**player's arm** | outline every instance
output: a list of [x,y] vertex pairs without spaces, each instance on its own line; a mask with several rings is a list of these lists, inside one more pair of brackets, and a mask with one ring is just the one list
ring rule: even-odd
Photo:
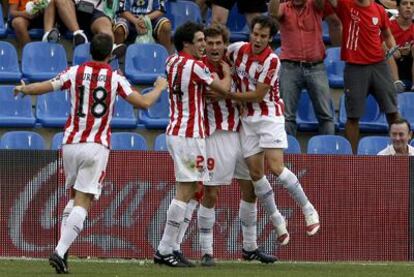
[[396,47],[396,42],[390,30],[390,28],[386,28],[382,30],[381,29],[381,34],[384,40],[384,42],[388,49],[392,49]]
[[261,83],[257,83],[256,88],[257,89],[253,91],[232,93],[229,94],[228,97],[233,100],[243,102],[261,102],[264,98],[265,96],[271,88],[271,86],[267,84]]
[[158,77],[154,84],[154,87],[150,92],[143,95],[136,91],[134,91],[130,94],[128,96],[125,100],[137,108],[146,109],[153,105],[158,99],[161,95],[161,94],[168,86],[168,82],[165,78],[161,77]]
[[51,81],[50,80],[41,82],[34,83],[27,85],[25,83],[22,79],[21,81],[21,85],[15,86],[14,91],[14,95],[17,96],[20,92],[24,95],[40,95],[54,90],[54,88]]
[[335,9],[338,5],[338,1],[340,0],[328,0]]
[[281,8],[280,10],[280,0],[270,0],[269,2],[268,11],[269,15],[274,18],[274,19],[279,20],[283,17],[283,12]]
[[314,0],[314,5],[317,10],[322,11],[323,11],[325,3],[324,4],[325,0]]

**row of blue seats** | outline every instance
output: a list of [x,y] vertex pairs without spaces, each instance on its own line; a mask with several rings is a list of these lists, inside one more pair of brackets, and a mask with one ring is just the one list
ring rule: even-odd
[[[330,135],[318,135],[313,137],[308,141],[307,154],[330,154],[337,155],[352,154],[352,149],[348,140],[342,136]],[[45,142],[42,136],[35,132],[27,131],[11,131],[4,134],[0,140],[0,149],[45,150]],[[111,137],[111,148],[114,150],[149,150],[147,141],[143,136],[137,133],[129,132],[114,132]],[[368,136],[361,139],[358,146],[358,155],[375,155],[390,144],[390,137],[382,136]],[[300,145],[294,136],[288,136],[288,148],[284,153],[293,154],[298,154],[302,153]],[[167,151],[166,137],[165,134],[160,134],[155,138],[153,151]],[[61,148],[64,133],[60,132],[53,136],[50,150],[56,150]],[[414,147],[414,138],[410,143]]]
[[[11,131],[5,133],[0,140],[0,149],[10,149],[33,150],[46,150],[46,144],[44,138],[38,133],[30,131]],[[130,132],[113,132],[111,138],[111,145],[113,150],[148,150],[148,145],[146,140],[141,134]],[[165,135],[161,134],[155,139],[154,146],[154,151],[167,151],[165,139]],[[63,139],[63,131],[53,136],[50,149],[53,150],[57,150],[61,148]]]
[[[68,65],[66,52],[63,46],[59,44],[43,42],[32,42],[25,45],[22,53],[21,72],[18,61],[17,52],[13,45],[7,42],[0,41],[0,82],[4,83],[9,82],[19,82],[22,78],[30,82],[34,82],[46,80],[52,78],[65,69]],[[128,47],[125,60],[125,74],[128,79],[135,84],[152,84],[158,75],[165,75],[165,61],[168,56],[166,49],[159,44],[133,44]],[[91,59],[89,51],[90,43],[77,46],[74,50],[73,55],[72,64],[77,65],[82,63]],[[118,59],[111,62],[113,70],[119,69],[119,64]]]
[[[34,117],[32,110],[32,102],[30,97],[14,97],[13,92],[14,86],[5,85],[0,87],[0,127],[34,127],[37,123],[44,127],[63,127],[70,113],[70,97],[68,91],[58,91],[38,96],[37,98]],[[165,91],[154,105],[148,109],[144,110],[138,110],[138,117],[136,114],[132,105],[128,104],[122,97],[117,96],[115,100],[113,116],[111,123],[112,128],[130,128],[145,127],[149,129],[163,129],[168,125],[169,117],[169,110],[168,95]],[[141,91],[144,94],[151,90],[151,88],[147,88]]]
[[[60,91],[43,95],[37,97],[35,117],[32,112],[31,99],[28,97],[22,98],[13,96],[13,86],[0,86],[0,127],[33,127],[37,122],[44,127],[63,127],[70,112],[70,98],[67,92]],[[164,92],[155,104],[151,107],[145,110],[138,110],[138,117],[135,113],[133,107],[120,97],[116,98],[112,123],[112,127],[117,128],[135,128],[138,126],[142,126],[148,129],[163,129],[168,125],[169,115],[169,110],[168,93]],[[369,95],[367,98],[364,116],[360,119],[360,129],[364,132],[387,132],[388,126],[384,113],[381,112],[378,104],[373,96]],[[301,131],[318,131],[318,123],[314,111],[313,106],[308,93],[303,91],[298,104],[297,117],[298,129]],[[401,115],[409,121],[414,127],[414,93],[402,93],[398,95],[399,108]],[[339,110],[339,118],[337,121],[337,128],[343,130],[347,118],[346,114],[344,96],[342,95],[340,99]],[[151,90],[151,88],[147,88],[141,91],[144,94]],[[332,113],[335,113],[334,103],[331,102]]]

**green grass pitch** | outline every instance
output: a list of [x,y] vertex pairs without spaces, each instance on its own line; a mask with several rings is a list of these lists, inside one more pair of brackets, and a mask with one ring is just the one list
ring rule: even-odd
[[[330,276],[334,277],[349,276],[353,277],[358,276],[386,277],[391,276],[405,277],[414,276],[414,263],[312,263],[290,262],[281,262],[269,265],[236,261],[230,262],[221,262],[215,267],[208,268],[199,266],[194,268],[176,269],[155,265],[148,261],[112,260],[96,260],[72,259],[69,264],[70,270],[70,276],[124,277],[131,276],[157,276],[155,277],[167,276],[171,277],[178,276],[230,276],[239,277],[243,276],[256,277],[270,276],[293,277],[321,277]],[[32,260],[22,259],[10,259],[2,258],[0,261],[0,276],[6,277],[23,276],[57,276],[53,269],[48,264],[47,260],[43,259],[36,259]]]

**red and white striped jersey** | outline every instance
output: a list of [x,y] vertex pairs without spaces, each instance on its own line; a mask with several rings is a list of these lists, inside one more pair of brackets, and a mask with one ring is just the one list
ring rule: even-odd
[[[228,99],[217,101],[212,101],[207,98],[206,103],[205,113],[206,111],[205,121],[206,135],[209,136],[213,134],[216,129],[235,132],[238,131],[240,120],[240,115],[239,110],[236,103],[232,100]],[[210,72],[218,73],[217,74],[221,80],[224,76],[221,67],[217,70],[214,65],[208,61],[207,57],[203,57],[202,62],[209,68]]]
[[228,50],[229,59],[233,62],[235,79],[233,78],[236,82],[237,91],[241,92],[254,91],[258,82],[272,86],[269,91],[260,103],[247,103],[246,106],[247,110],[245,113],[246,116],[283,116],[284,108],[284,104],[279,94],[279,76],[280,62],[277,56],[270,47],[265,48],[263,52],[258,55],[253,54],[251,44],[247,42],[237,42],[229,45]]
[[213,82],[209,69],[200,61],[195,60],[192,56],[182,52],[177,55],[173,55],[168,58],[166,64],[166,68],[169,87],[170,121],[166,133],[170,135],[188,137],[198,137],[205,138],[204,117],[205,93],[206,87]]
[[116,72],[107,64],[92,62],[88,62],[81,65],[73,66],[64,71],[51,80],[54,90],[63,90],[70,89],[71,101],[71,112],[65,126],[63,144],[70,144],[92,142],[101,144],[109,148],[111,135],[110,122],[112,117],[114,104],[117,94],[124,98],[132,93],[132,88],[129,82],[122,76]]

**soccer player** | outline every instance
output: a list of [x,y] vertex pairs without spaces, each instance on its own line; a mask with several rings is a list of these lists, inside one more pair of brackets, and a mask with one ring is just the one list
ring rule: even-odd
[[174,43],[178,53],[169,57],[166,63],[170,95],[169,99],[170,105],[170,121],[166,131],[166,137],[168,150],[174,162],[175,177],[177,182],[175,198],[171,202],[167,212],[167,220],[162,238],[154,256],[154,263],[163,264],[173,267],[182,267],[193,266],[179,253],[173,253],[173,246],[177,241],[179,230],[184,221],[187,204],[194,196],[197,189],[197,181],[208,181],[208,173],[206,159],[204,117],[204,95],[208,86],[221,94],[226,94],[230,90],[231,78],[229,66],[223,66],[224,79],[213,79],[208,68],[199,59],[203,56],[205,49],[205,43],[202,25],[191,22],[186,22],[177,29],[174,36]]
[[113,71],[108,63],[111,56],[113,42],[111,36],[102,33],[94,36],[91,43],[90,52],[93,60],[84,64],[71,67],[51,80],[27,85],[23,84],[15,87],[15,94],[22,93],[26,95],[39,95],[51,91],[70,89],[71,99],[71,113],[66,123],[63,141],[62,154],[67,187],[72,187],[73,197],[64,207],[60,239],[54,251],[49,258],[50,265],[54,267],[57,273],[68,273],[67,260],[67,252],[70,247],[81,231],[93,199],[98,200],[102,189],[102,182],[104,178],[108,159],[111,134],[110,123],[112,116],[116,95],[118,94],[131,104],[139,108],[148,108],[156,101],[167,86],[167,80],[159,77],[154,84],[154,88],[150,93],[142,95],[135,91],[124,77]]
[[[221,186],[231,184],[233,176],[238,179],[239,185],[248,189],[242,189],[242,198],[240,202],[239,215],[242,224],[243,242],[242,255],[245,260],[258,260],[264,263],[271,263],[276,261],[275,257],[264,253],[257,245],[257,212],[256,197],[252,189],[251,180],[247,166],[242,155],[238,131],[240,124],[239,106],[233,100],[225,99],[217,101],[207,99],[206,106],[207,117],[205,117],[207,138],[206,137],[207,166],[210,173],[210,181],[205,182],[204,194],[198,213],[198,221],[199,235],[202,255],[201,266],[214,266],[215,262],[213,258],[213,229],[215,221],[215,206],[217,202],[218,193]],[[213,25],[204,31],[206,43],[206,55],[202,59],[208,68],[220,78],[224,78],[221,65],[226,59],[225,54],[229,36],[227,29],[221,25]]]
[[283,185],[301,208],[304,214],[306,223],[306,233],[310,236],[315,235],[320,228],[319,215],[305,194],[297,177],[289,169],[284,166],[283,157],[283,149],[287,148],[287,137],[284,126],[283,101],[279,96],[278,85],[278,76],[280,65],[279,60],[272,50],[269,45],[277,30],[274,20],[267,16],[258,16],[253,19],[251,25],[250,42],[239,42],[232,44],[228,47],[228,57],[234,63],[237,93],[228,93],[225,97],[245,103],[245,111],[241,117],[242,127],[240,132],[242,149],[253,183],[254,191],[268,214],[275,228],[279,241],[282,245],[288,243],[290,236],[286,229],[286,224],[285,220],[276,207],[273,190],[264,173],[264,164],[266,159],[270,171],[278,177],[278,181]]

